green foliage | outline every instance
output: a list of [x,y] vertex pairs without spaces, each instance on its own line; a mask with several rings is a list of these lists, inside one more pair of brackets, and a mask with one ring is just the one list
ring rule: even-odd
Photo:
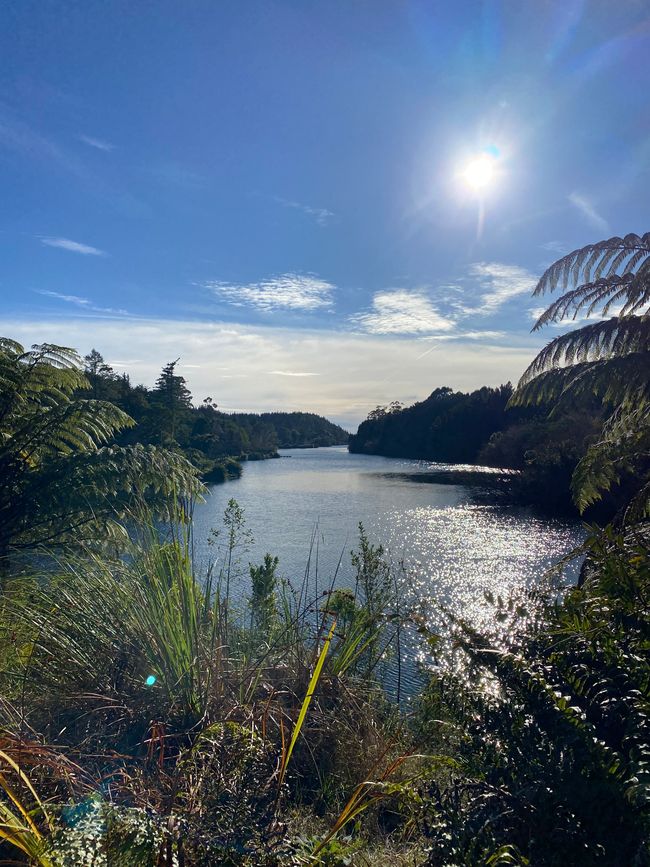
[[175,443],[179,424],[191,406],[191,395],[184,378],[176,373],[176,366],[180,358],[167,364],[162,370],[156,382],[152,395],[152,402],[159,407],[159,413],[162,423],[160,432],[161,444]]
[[480,449],[494,432],[502,429],[507,423],[505,409],[513,388],[508,384],[495,389],[483,388],[469,394],[454,392],[449,388],[437,388],[426,400],[405,408],[395,401],[387,408],[378,407],[369,414],[368,419],[360,425],[357,434],[350,437],[350,451],[459,463],[474,463]]
[[57,825],[49,842],[48,851],[53,867],[111,867],[118,864],[122,867],[158,867],[161,863],[172,867],[181,867],[176,858],[161,860],[168,834],[168,830],[161,818],[144,809],[111,804],[95,796],[84,801],[62,808],[57,817]]
[[351,552],[351,562],[354,572],[354,589],[338,588],[329,591],[322,609],[337,619],[337,634],[338,638],[332,653],[331,668],[338,676],[347,673],[370,678],[393,644],[399,644],[400,623],[395,613],[398,608],[397,592],[393,570],[381,545],[376,546],[371,543],[361,522],[359,528],[359,543],[357,549]]
[[[574,499],[581,511],[598,500],[623,478],[636,472],[645,477],[650,454],[648,415],[650,408],[650,326],[647,307],[650,302],[650,234],[640,236],[630,234],[622,238],[616,237],[576,250],[554,263],[542,276],[535,290],[536,295],[573,285],[539,317],[534,329],[583,313],[606,316],[616,304],[621,311],[608,320],[595,322],[556,337],[537,356],[522,377],[511,403],[517,407],[552,402],[557,410],[588,395],[594,395],[613,410],[598,441],[592,444],[576,469],[572,484]],[[650,489],[642,485],[636,496],[634,512],[640,517],[648,514]]]
[[[62,713],[77,716],[83,695],[105,696],[104,700],[121,702],[128,698],[131,708],[131,737],[139,737],[153,710],[183,727],[204,717],[211,694],[216,637],[215,622],[218,615],[209,582],[201,587],[192,570],[187,538],[158,542],[154,530],[147,530],[143,541],[128,548],[128,558],[112,561],[98,555],[73,558],[62,564],[60,574],[39,586],[29,586],[21,580],[9,584],[8,591],[14,613],[29,648],[28,680],[46,704],[68,698],[61,706]],[[147,677],[154,677],[154,685],[147,687]]]
[[237,723],[216,723],[202,731],[187,755],[180,759],[177,805],[184,856],[190,864],[208,866],[216,863],[229,867],[244,865],[269,865],[277,863],[277,851],[283,843],[283,828],[275,824],[277,792],[276,759],[272,749],[259,736]]
[[180,457],[151,447],[125,448],[109,444],[119,432],[133,424],[129,416],[111,403],[79,397],[79,391],[89,386],[80,368],[80,360],[73,350],[46,343],[26,351],[14,341],[0,339],[0,558],[11,551],[32,549],[42,545],[94,538],[100,533],[109,538],[116,538],[116,524],[135,504],[140,497],[150,497],[153,502],[169,502],[170,496],[196,495],[200,488],[191,465]]
[[[343,428],[314,413],[298,412],[270,412],[261,414],[237,413],[231,414],[230,419],[245,430],[252,442],[259,442],[262,437],[267,436],[267,447],[273,450],[277,448],[298,448],[339,445],[348,444],[349,435]],[[259,446],[252,450],[261,450]]]
[[253,629],[266,636],[266,641],[270,640],[271,629],[276,623],[277,617],[276,594],[278,581],[276,571],[279,564],[278,558],[266,553],[262,565],[257,566],[249,565],[252,589],[250,602],[251,616],[251,622]]

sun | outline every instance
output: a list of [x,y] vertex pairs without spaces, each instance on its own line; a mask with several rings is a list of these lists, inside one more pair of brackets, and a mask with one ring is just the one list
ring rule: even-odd
[[494,180],[495,172],[494,159],[487,155],[481,155],[470,162],[466,167],[463,173],[463,176],[467,184],[476,190],[480,190],[488,186]]

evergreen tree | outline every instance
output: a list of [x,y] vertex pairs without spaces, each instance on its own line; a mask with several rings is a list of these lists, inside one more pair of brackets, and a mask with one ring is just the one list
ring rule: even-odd
[[90,353],[84,356],[84,371],[91,387],[90,389],[93,399],[108,399],[112,396],[105,387],[107,381],[114,381],[116,378],[113,368],[106,363],[102,355],[94,347]]
[[187,386],[185,378],[176,373],[176,366],[180,359],[178,358],[164,366],[156,382],[154,390],[154,398],[159,404],[163,411],[163,424],[161,428],[161,440],[176,441],[178,434],[180,420],[185,413],[192,408],[192,396]]

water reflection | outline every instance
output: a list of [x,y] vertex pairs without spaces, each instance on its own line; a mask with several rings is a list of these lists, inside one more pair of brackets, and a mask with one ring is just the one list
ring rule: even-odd
[[[197,508],[193,525],[196,555],[206,563],[215,556],[207,544],[210,527],[219,526],[228,501],[232,496],[242,506],[255,541],[245,557],[258,564],[267,552],[280,557],[279,573],[296,584],[302,582],[309,562],[308,592],[313,595],[328,583],[340,564],[335,583],[350,587],[352,576],[348,553],[356,544],[360,520],[372,542],[383,544],[394,561],[404,563],[403,603],[424,605],[435,599],[478,626],[492,623],[495,609],[486,601],[485,592],[504,597],[537,581],[543,572],[584,538],[580,523],[540,517],[525,509],[504,505],[501,492],[510,480],[507,473],[487,468],[462,467],[460,474],[449,472],[457,468],[423,462],[350,454],[343,448],[284,451],[282,459],[246,464],[242,479],[212,488],[207,502]],[[246,581],[241,581],[240,595],[247,596]]]

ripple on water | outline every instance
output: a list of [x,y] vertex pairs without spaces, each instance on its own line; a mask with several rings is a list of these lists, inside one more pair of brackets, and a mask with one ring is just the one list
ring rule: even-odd
[[[579,544],[584,536],[580,523],[537,517],[528,510],[504,506],[497,491],[475,482],[481,468],[462,467],[473,472],[471,483],[464,483],[456,476],[442,484],[426,477],[434,470],[453,469],[421,462],[348,454],[343,448],[285,452],[290,459],[247,464],[241,479],[212,489],[208,501],[194,512],[195,542],[199,559],[212,560],[215,553],[205,545],[211,527],[221,525],[221,516],[229,498],[234,496],[243,508],[256,541],[243,561],[259,562],[267,551],[280,557],[280,574],[299,584],[310,556],[310,539],[315,538],[318,545],[318,571],[314,570],[315,552],[311,552],[310,594],[322,591],[336,570],[338,584],[349,585],[353,578],[348,553],[355,545],[358,521],[363,522],[371,542],[384,544],[394,562],[403,561],[405,568],[402,579],[403,605],[423,608],[434,619],[434,601],[441,602],[455,614],[467,618],[475,626],[486,627],[494,624],[494,606],[487,601],[485,593],[506,599],[512,593],[534,585],[551,565]],[[245,569],[240,594],[245,599],[250,591]]]

